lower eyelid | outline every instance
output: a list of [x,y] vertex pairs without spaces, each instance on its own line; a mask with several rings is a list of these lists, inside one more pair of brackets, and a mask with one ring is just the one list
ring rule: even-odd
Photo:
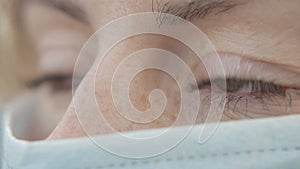
[[246,118],[251,118],[264,117],[275,116],[292,114],[297,113],[297,108],[299,111],[300,103],[300,90],[293,90],[287,91],[287,96],[283,97],[284,96],[268,95],[270,96],[255,97],[250,95],[232,94],[228,93],[225,99],[223,95],[217,96],[211,96],[211,89],[207,88],[200,91],[201,97],[201,105],[203,105],[201,112],[207,112],[209,108],[212,97],[213,98],[222,105],[222,102],[225,102],[225,108],[224,113],[228,112],[232,113],[229,115],[237,117],[238,120],[243,116]]

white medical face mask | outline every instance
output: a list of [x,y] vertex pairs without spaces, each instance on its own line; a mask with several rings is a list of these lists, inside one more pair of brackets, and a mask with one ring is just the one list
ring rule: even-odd
[[[201,168],[210,169],[280,169],[300,169],[300,116],[296,115],[283,117],[252,120],[225,122],[221,123],[215,132],[208,141],[202,144],[198,142],[201,129],[205,126],[201,125],[194,126],[191,131],[182,142],[170,150],[160,155],[149,158],[135,159],[122,157],[112,154],[101,148],[88,138],[69,139],[56,141],[40,141],[30,142],[16,138],[21,135],[25,128],[20,127],[21,123],[14,123],[14,115],[17,108],[12,106],[5,113],[2,124],[1,155],[1,169],[104,169],[108,168],[129,169],[135,168],[146,169],[160,168],[158,169],[176,168],[181,169],[185,168],[192,169],[197,169]],[[168,140],[143,146],[131,145],[126,145],[118,140],[114,135],[109,135],[105,136],[97,136],[98,139],[104,139],[108,141],[112,147],[117,147],[122,151],[142,152],[150,151],[156,147],[167,143]],[[155,130],[131,132],[131,135],[141,136],[149,134],[159,133],[164,129],[157,129]],[[170,132],[176,134],[185,129],[186,127],[170,128]],[[25,110],[30,110],[31,105],[27,105]]]

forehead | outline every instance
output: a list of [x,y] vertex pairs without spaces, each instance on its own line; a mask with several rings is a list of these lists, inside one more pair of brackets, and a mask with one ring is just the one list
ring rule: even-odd
[[[263,0],[265,1],[257,0],[209,0],[146,0],[142,1],[136,0],[88,0],[84,1],[74,0],[41,0],[42,2],[46,2],[49,4],[54,4],[61,7],[73,9],[75,12],[80,13],[83,11],[88,14],[88,18],[93,18],[118,17],[139,12],[148,12],[152,11],[159,12],[163,12],[177,15],[185,19],[190,19],[191,16],[198,16],[203,19],[205,15],[211,14],[218,15],[229,11],[233,8],[236,8],[234,12],[238,12],[240,17],[250,16],[253,18],[267,18],[265,17],[282,18],[287,14],[290,16],[299,16],[298,8],[300,5],[300,1],[296,0],[288,0],[284,1],[278,0]],[[28,1],[37,1],[35,0],[25,0]]]
[[81,9],[88,21],[95,30],[117,18],[127,15],[140,12],[150,12],[152,11],[165,12],[189,19],[191,15],[199,15],[190,20],[201,29],[205,33],[209,36],[218,50],[245,54],[255,56],[260,60],[278,63],[291,66],[298,71],[300,60],[295,54],[300,52],[298,48],[300,41],[300,23],[297,21],[300,16],[300,12],[299,8],[300,4],[300,0],[263,0],[204,0],[146,0],[142,1],[138,0],[88,0],[84,1],[76,0],[42,0],[51,3],[63,4],[63,6],[75,9],[75,12]]

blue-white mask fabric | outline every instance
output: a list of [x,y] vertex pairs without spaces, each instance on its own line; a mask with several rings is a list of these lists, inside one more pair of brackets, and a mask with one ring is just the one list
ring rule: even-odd
[[[202,125],[195,125],[185,139],[172,149],[160,155],[154,157],[141,159],[133,159],[121,157],[110,153],[102,149],[87,137],[83,138],[49,141],[36,141],[32,142],[18,139],[13,131],[14,126],[13,119],[10,112],[6,112],[2,122],[1,159],[2,169],[104,169],[108,168],[129,169],[135,168],[144,169],[154,169],[152,168],[166,169],[171,168],[180,169],[184,168],[195,169],[203,168],[208,169],[276,169],[300,169],[300,115],[295,115],[272,118],[250,120],[226,122],[220,123],[216,131],[205,143],[199,144],[199,135],[204,126]],[[107,135],[105,136],[96,136],[100,139],[106,139],[110,142],[112,146],[123,147],[127,147],[128,151],[138,149],[147,151],[152,145],[146,145],[143,147],[136,147],[136,145],[124,145],[115,139],[114,135]],[[149,133],[160,133],[162,129],[157,129],[153,130],[131,132],[130,135],[141,135]],[[180,133],[185,127],[170,128],[171,132]]]

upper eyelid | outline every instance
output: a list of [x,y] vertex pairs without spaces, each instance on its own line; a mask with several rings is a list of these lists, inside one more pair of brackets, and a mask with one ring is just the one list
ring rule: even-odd
[[[258,80],[269,82],[280,85],[284,86],[288,86],[294,88],[300,88],[300,73],[292,71],[285,66],[275,63],[265,61],[261,60],[251,59],[254,58],[258,58],[258,56],[249,57],[242,54],[234,53],[218,52],[218,53],[223,64],[224,72],[225,70],[226,77],[232,77],[245,79]],[[213,72],[215,71],[214,62],[213,58],[209,55],[205,58],[206,68]],[[221,76],[221,74],[212,74],[212,78],[217,78]],[[208,80],[206,78],[202,80]]]

